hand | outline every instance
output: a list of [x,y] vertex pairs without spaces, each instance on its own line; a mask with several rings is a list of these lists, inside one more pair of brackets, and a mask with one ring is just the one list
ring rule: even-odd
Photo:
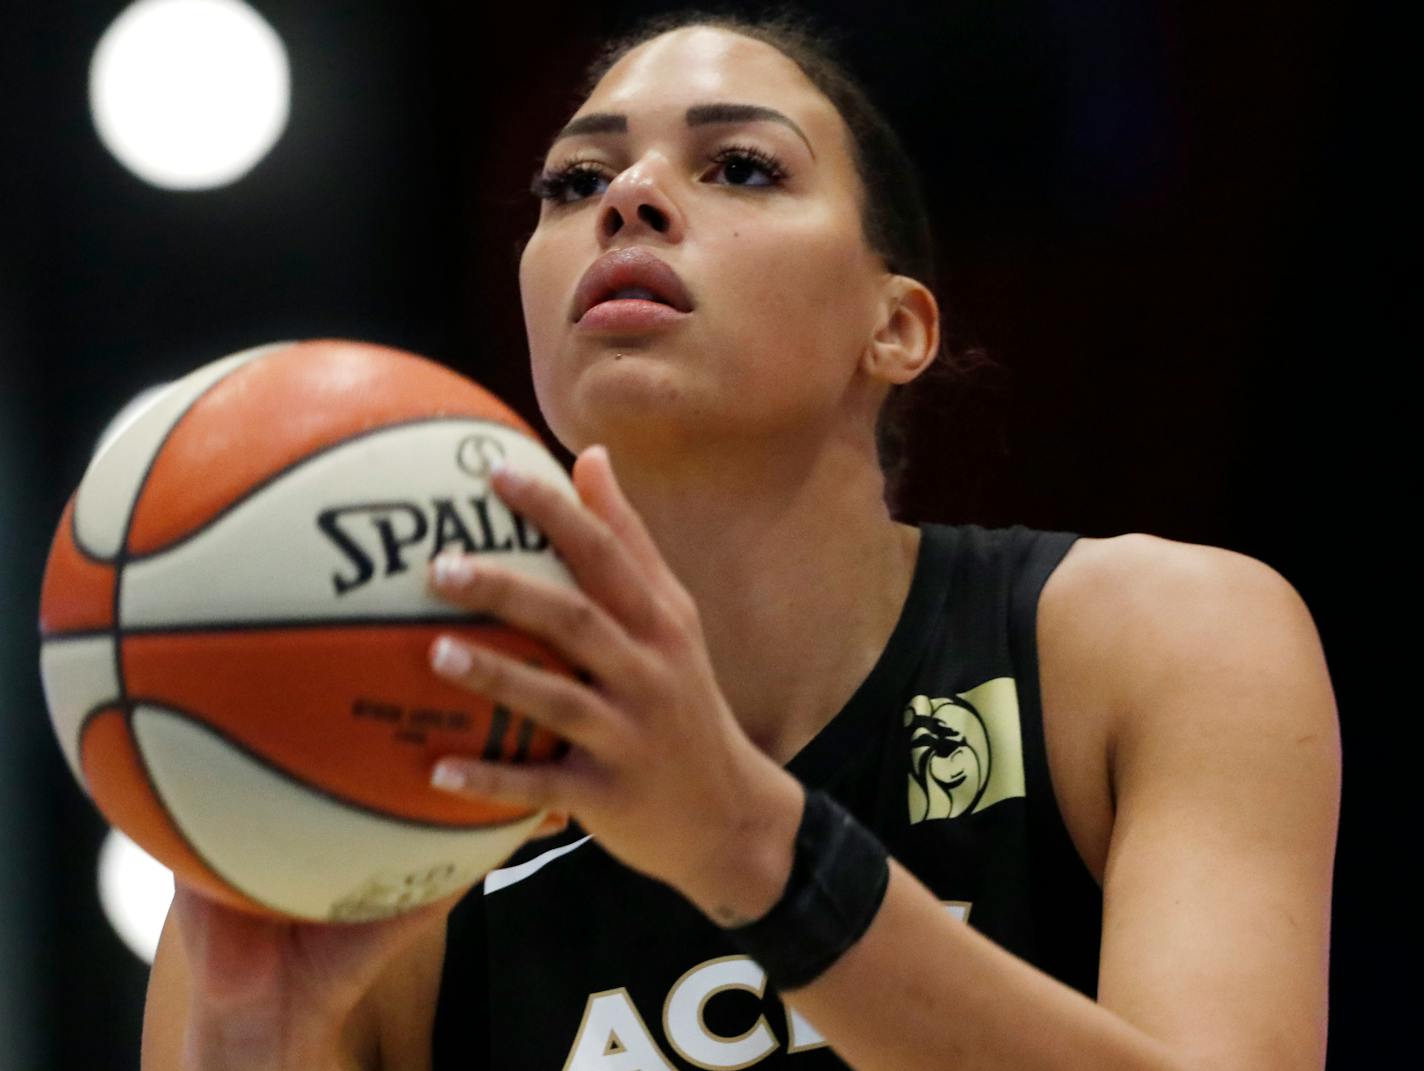
[[181,1066],[196,1071],[281,1071],[334,1066],[346,1054],[342,1031],[350,1015],[389,962],[450,911],[463,892],[390,919],[358,924],[306,923],[248,915],[207,898],[180,883],[176,886],[172,909],[187,966],[186,1025]]
[[[711,914],[732,875],[746,875],[750,863],[768,859],[773,873],[784,853],[786,870],[804,796],[798,782],[756,747],[742,730],[717,684],[694,601],[672,572],[616,482],[606,449],[595,445],[578,456],[572,475],[580,503],[535,480],[500,471],[493,487],[509,508],[533,522],[555,545],[579,586],[571,588],[528,577],[470,556],[443,556],[431,565],[434,591],[464,608],[489,613],[544,641],[592,678],[586,683],[524,664],[484,647],[443,636],[432,647],[432,663],[441,675],[526,715],[570,742],[570,752],[559,762],[519,765],[451,756],[438,762],[434,782],[441,788],[525,806],[567,812],[623,863],[675,887]],[[777,887],[752,894],[769,908],[781,891]]]

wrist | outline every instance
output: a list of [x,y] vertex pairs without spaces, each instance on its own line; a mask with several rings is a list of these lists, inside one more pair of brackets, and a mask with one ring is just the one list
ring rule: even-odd
[[213,1009],[194,1009],[188,1021],[183,1064],[184,1071],[364,1071],[365,1065],[359,1060],[341,1022],[298,1022]]
[[889,886],[889,856],[884,846],[841,805],[822,791],[807,792],[802,817],[795,839],[793,862],[784,893],[764,916],[726,930],[733,942],[762,967],[776,990],[798,989],[816,980],[862,937],[879,910]]
[[727,832],[700,871],[681,884],[680,892],[712,921],[723,928],[739,926],[763,917],[782,897],[791,871],[795,839],[804,808],[805,790],[796,778],[767,761],[775,776],[768,776],[756,792],[739,795],[737,816],[727,827]]

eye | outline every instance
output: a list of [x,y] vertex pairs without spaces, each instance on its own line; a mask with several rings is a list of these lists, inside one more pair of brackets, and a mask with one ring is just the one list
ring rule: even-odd
[[[602,192],[598,183],[612,181],[606,165],[587,159],[574,159],[556,168],[536,173],[531,183],[530,192],[536,197],[558,204],[571,204]],[[712,158],[712,162],[726,177],[726,185],[754,188],[779,186],[789,175],[776,157],[751,146],[733,145],[722,148]],[[762,181],[756,181],[759,173]]]
[[599,180],[607,181],[608,177],[601,166],[588,159],[575,159],[558,168],[537,173],[532,180],[530,190],[532,194],[541,199],[557,203],[571,203],[597,193],[596,184]]
[[[787,177],[785,169],[775,157],[758,149],[749,146],[733,145],[722,148],[712,160],[722,167],[730,185],[764,187],[780,185]],[[759,171],[766,180],[760,182],[744,181],[754,176]]]

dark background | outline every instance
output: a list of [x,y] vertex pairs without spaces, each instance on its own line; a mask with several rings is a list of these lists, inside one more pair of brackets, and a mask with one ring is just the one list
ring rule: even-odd
[[[848,58],[904,137],[923,174],[945,271],[944,305],[959,334],[984,346],[999,364],[946,393],[917,429],[906,519],[1028,525],[1105,536],[1132,530],[1231,548],[1269,562],[1297,587],[1315,613],[1335,683],[1347,759],[1332,951],[1331,1067],[1363,1066],[1393,1048],[1403,889],[1381,822],[1408,828],[1401,782],[1412,710],[1386,676],[1384,592],[1407,585],[1407,538],[1379,539],[1413,467],[1382,441],[1404,413],[1401,345],[1383,328],[1399,287],[1384,264],[1398,239],[1400,196],[1385,151],[1398,120],[1380,44],[1389,34],[1360,7],[1176,0],[955,0],[941,4],[822,3],[822,17],[847,31]],[[438,357],[477,378],[538,424],[519,313],[514,246],[536,217],[526,184],[545,140],[573,109],[572,89],[599,36],[657,4],[533,7],[492,15],[467,4],[256,2],[287,45],[293,76],[292,122],[271,155],[234,187],[195,194],[157,191],[128,174],[98,142],[87,113],[87,63],[100,34],[125,5],[93,1],[7,9],[0,53],[0,548],[0,718],[0,1068],[135,1068],[146,971],[99,915],[93,874],[104,825],[72,781],[50,732],[38,683],[35,616],[44,557],[53,527],[105,421],[134,393],[236,349],[285,337],[365,338]]]

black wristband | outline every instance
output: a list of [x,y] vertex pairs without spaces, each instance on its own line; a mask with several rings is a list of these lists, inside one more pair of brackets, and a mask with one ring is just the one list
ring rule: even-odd
[[824,792],[808,790],[802,818],[796,835],[792,869],[782,896],[766,915],[751,924],[725,930],[737,945],[766,971],[769,980],[776,990],[796,989],[816,979],[865,933],[883,900],[889,881],[888,853],[876,838]]

